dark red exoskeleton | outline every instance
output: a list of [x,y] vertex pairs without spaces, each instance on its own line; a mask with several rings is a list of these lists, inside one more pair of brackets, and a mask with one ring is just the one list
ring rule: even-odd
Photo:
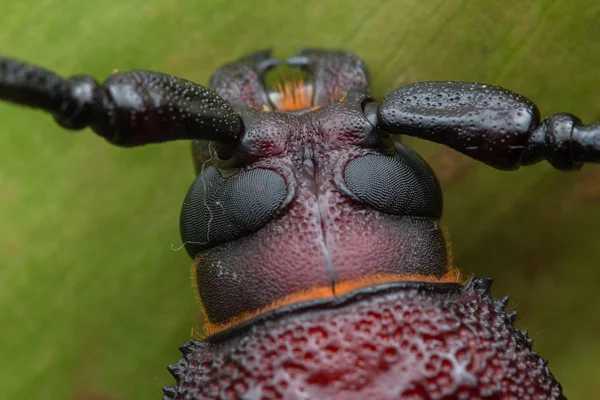
[[[186,249],[194,261],[194,276],[205,319],[205,335],[182,346],[183,358],[169,368],[178,384],[164,389],[166,399],[517,399],[564,398],[561,388],[525,334],[513,326],[515,312],[505,312],[507,298],[495,299],[490,296],[491,279],[463,280],[450,259],[447,238],[439,222],[442,212],[442,192],[433,171],[419,155],[399,142],[396,135],[408,135],[441,143],[491,166],[508,170],[546,160],[559,170],[577,169],[587,162],[600,162],[600,124],[584,125],[572,114],[556,114],[541,121],[537,107],[524,97],[496,86],[461,82],[420,82],[396,89],[380,102],[371,97],[367,67],[356,55],[348,52],[305,50],[286,60],[273,59],[268,51],[256,53],[220,68],[210,80],[210,89],[173,76],[147,71],[116,72],[102,84],[85,75],[65,79],[36,66],[0,57],[0,99],[45,110],[65,129],[90,128],[116,146],[135,146],[174,140],[191,140],[197,177],[188,193],[181,212],[181,235]],[[304,78],[287,80],[273,87],[265,84],[268,72],[281,64],[303,70]]]

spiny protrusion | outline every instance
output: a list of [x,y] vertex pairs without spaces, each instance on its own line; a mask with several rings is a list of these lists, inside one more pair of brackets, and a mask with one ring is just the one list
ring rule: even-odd
[[506,313],[508,320],[511,325],[514,324],[515,321],[517,316],[517,312],[516,311],[512,311],[507,313]]
[[491,290],[491,286],[493,282],[493,278],[471,278],[464,286],[462,292],[466,294],[477,294],[484,297],[490,296]]
[[187,363],[184,358],[182,358],[176,363],[167,366],[168,370],[175,379],[178,384],[181,379]]
[[493,282],[493,278],[480,278],[475,281],[474,291],[475,290],[479,295],[484,296],[490,295],[491,291],[491,286]]
[[195,340],[190,340],[179,347],[179,349],[184,356],[185,356],[194,352],[200,347],[201,347],[201,343]]
[[173,386],[166,386],[162,388],[164,396],[163,399],[164,400],[170,400],[174,399],[177,392],[176,388]]
[[503,297],[497,300],[497,311],[501,311],[505,309],[508,303],[509,299],[508,295]]

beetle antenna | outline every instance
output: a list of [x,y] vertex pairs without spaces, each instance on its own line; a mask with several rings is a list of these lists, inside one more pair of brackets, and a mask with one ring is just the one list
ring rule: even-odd
[[539,110],[535,104],[523,96],[499,87],[485,84],[466,82],[441,82],[435,81],[410,84],[392,91],[378,105],[371,103],[365,106],[366,114],[370,121],[374,120],[379,128],[392,134],[403,134],[439,143],[498,169],[512,170],[546,160],[555,168],[561,170],[577,170],[587,163],[600,163],[600,121],[586,126],[577,116],[567,113],[553,114],[541,121]]
[[212,140],[220,143],[236,145],[243,135],[243,123],[241,118],[226,101],[211,90],[184,79],[156,72],[137,70],[114,73],[101,85],[88,75],[79,75],[66,79],[44,68],[14,60],[0,57],[0,99],[45,111],[53,115],[57,123],[66,129],[78,130],[89,127],[112,144],[127,147],[177,140]]

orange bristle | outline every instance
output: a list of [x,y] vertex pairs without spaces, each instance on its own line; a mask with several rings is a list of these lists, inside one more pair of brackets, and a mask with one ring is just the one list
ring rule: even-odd
[[312,108],[312,102],[313,90],[311,86],[305,86],[303,78],[294,78],[282,82],[278,82],[274,85],[274,89],[278,92],[279,96],[276,106],[276,111],[298,111]]

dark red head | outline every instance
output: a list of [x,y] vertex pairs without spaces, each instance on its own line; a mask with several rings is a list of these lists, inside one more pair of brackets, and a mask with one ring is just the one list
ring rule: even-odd
[[[457,275],[452,272],[445,239],[439,224],[442,210],[442,196],[438,181],[425,161],[408,147],[392,141],[390,134],[378,129],[371,115],[367,73],[363,64],[355,55],[333,52],[304,52],[302,66],[309,71],[308,79],[291,85],[287,94],[269,90],[264,82],[266,72],[260,65],[275,66],[267,53],[252,56],[220,69],[211,81],[213,90],[232,104],[237,104],[242,93],[247,104],[238,108],[244,127],[243,137],[225,161],[220,159],[218,149],[211,152],[211,142],[194,143],[198,175],[184,203],[181,216],[181,233],[187,251],[195,259],[195,271],[199,294],[206,313],[208,333],[214,332],[272,309],[306,300],[326,299],[363,286],[411,280],[456,281]],[[292,104],[303,108],[291,110],[280,109],[281,104]],[[286,100],[286,94],[298,100]],[[301,61],[296,57],[291,61],[297,64]]]

